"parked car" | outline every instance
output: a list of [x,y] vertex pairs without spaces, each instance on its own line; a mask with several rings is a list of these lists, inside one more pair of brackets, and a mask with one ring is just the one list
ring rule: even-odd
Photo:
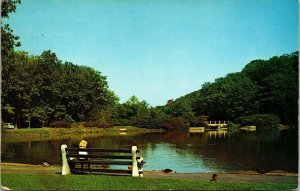
[[14,129],[15,128],[13,124],[11,123],[4,123],[4,128],[7,129]]

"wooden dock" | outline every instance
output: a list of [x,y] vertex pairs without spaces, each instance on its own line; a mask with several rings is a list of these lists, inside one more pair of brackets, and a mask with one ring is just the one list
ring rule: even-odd
[[205,128],[203,127],[189,127],[189,132],[192,133],[204,133]]
[[250,132],[256,131],[256,126],[243,126],[245,127],[241,127],[240,130]]

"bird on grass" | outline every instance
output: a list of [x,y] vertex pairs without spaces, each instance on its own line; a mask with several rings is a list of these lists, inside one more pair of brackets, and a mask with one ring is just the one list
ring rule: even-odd
[[217,179],[217,174],[213,174],[212,177],[213,178],[209,180],[211,181],[216,181]]
[[257,167],[256,172],[258,172],[260,174],[265,174],[267,172],[265,170],[258,168]]
[[173,170],[166,168],[168,169],[161,170],[165,173],[169,173],[173,171]]
[[49,167],[50,165],[48,162],[44,161],[42,161],[42,165],[46,167]]
[[101,168],[106,169],[110,167],[108,164],[101,164]]

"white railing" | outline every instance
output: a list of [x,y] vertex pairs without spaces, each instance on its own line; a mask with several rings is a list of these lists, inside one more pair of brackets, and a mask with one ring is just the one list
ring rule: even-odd
[[208,121],[206,122],[210,125],[211,124],[217,124],[215,125],[221,124],[226,125],[230,122],[228,121],[221,120],[223,121],[219,120],[217,121]]

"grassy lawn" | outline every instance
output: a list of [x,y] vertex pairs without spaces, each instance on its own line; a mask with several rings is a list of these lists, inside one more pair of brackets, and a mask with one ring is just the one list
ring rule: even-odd
[[45,175],[41,176],[37,175],[11,174],[1,174],[1,183],[2,185],[14,190],[171,190],[169,189],[176,190],[289,190],[297,188],[297,184],[253,183],[241,183],[217,182],[190,180],[181,180],[159,179],[136,178],[130,177],[123,177],[88,175],[71,175],[67,176],[57,175]]
[[126,133],[131,135],[143,133],[154,132],[161,131],[157,129],[151,129],[139,128],[131,126],[117,126],[112,128],[81,128],[77,127],[67,128],[46,128],[48,127],[40,128],[34,128],[8,129],[2,130],[2,141],[11,142],[31,140],[40,140],[57,139],[66,138],[74,136],[78,137],[79,136],[114,136],[118,136],[120,132],[119,129],[121,128],[125,128],[127,129]]

